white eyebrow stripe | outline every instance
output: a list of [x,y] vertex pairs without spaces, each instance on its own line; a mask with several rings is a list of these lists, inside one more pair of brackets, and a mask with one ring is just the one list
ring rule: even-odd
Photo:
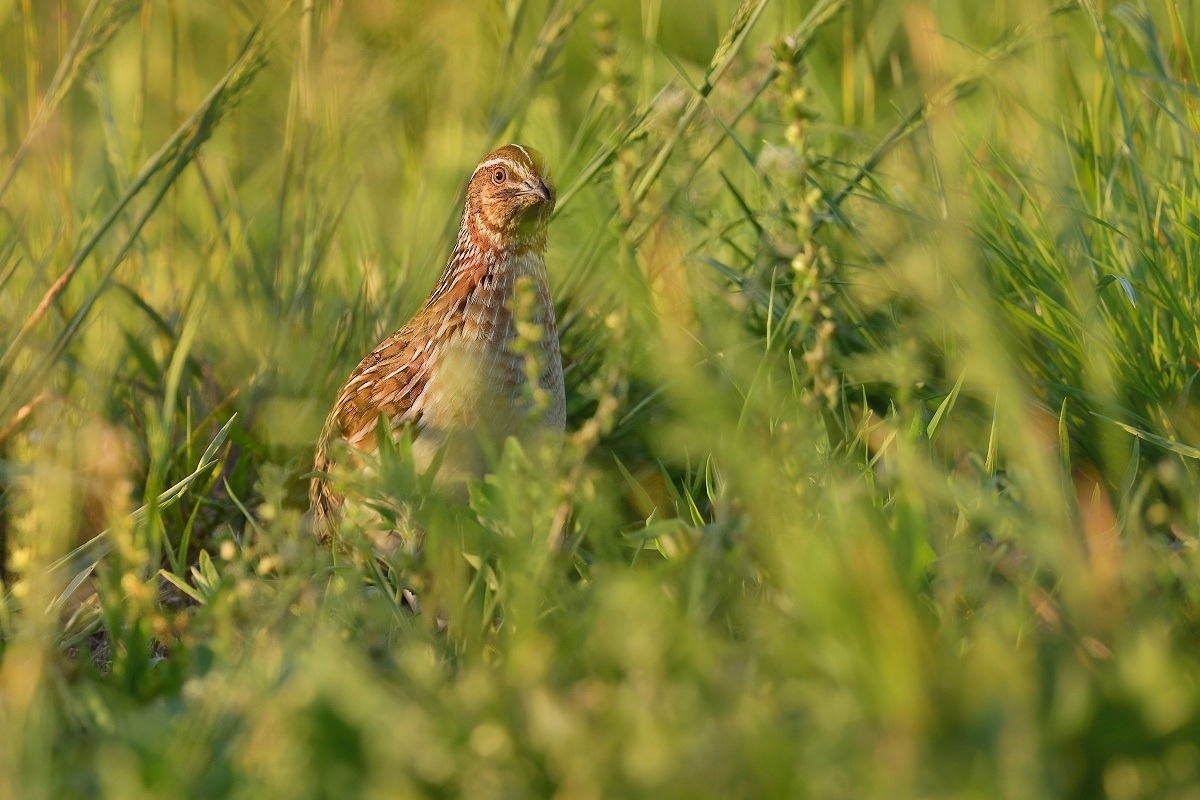
[[516,172],[520,172],[525,171],[523,167],[510,159],[506,157],[497,157],[486,161],[480,164],[472,174],[471,179],[473,179],[478,172],[492,166],[503,164],[507,165]]

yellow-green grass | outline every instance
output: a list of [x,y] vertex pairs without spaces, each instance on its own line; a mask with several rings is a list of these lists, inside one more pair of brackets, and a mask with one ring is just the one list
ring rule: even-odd
[[[0,611],[0,799],[47,797],[1154,797],[1200,797],[1200,585],[1197,575],[1200,331],[1199,9],[1177,0],[1113,3],[836,0],[659,1],[0,0],[0,425],[4,566]],[[424,551],[376,559],[351,520],[340,553],[321,548],[302,532],[305,473],[331,395],[358,357],[410,315],[434,281],[450,244],[464,178],[485,151],[510,140],[544,151],[559,189],[548,258],[562,325],[571,421],[561,454],[506,449],[465,498],[414,472],[405,441],[381,448],[373,479],[349,476],[382,517],[424,530]],[[419,590],[423,614],[404,604],[405,588]]]

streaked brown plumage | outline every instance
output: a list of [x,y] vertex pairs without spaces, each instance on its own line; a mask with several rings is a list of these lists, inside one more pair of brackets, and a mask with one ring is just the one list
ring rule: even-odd
[[[413,430],[414,455],[419,465],[427,464],[441,447],[449,451],[442,471],[473,472],[479,467],[479,436],[497,438],[542,426],[561,433],[565,422],[565,398],[558,336],[544,262],[547,224],[556,199],[539,153],[514,143],[491,152],[471,175],[457,240],[441,277],[414,318],[363,358],[340,390],[317,446],[310,500],[314,531],[323,538],[334,534],[345,499],[325,476],[334,467],[331,446],[339,438],[360,451],[373,451],[378,418],[385,417],[393,433],[408,426]],[[539,385],[546,401],[537,418],[532,420],[524,356],[514,350],[518,321],[539,326]],[[518,279],[528,280],[535,296],[530,319],[514,319],[513,298]]]

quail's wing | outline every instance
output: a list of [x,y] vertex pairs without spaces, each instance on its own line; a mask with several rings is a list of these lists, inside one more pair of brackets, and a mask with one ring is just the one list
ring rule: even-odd
[[420,398],[428,380],[434,353],[429,340],[414,334],[415,321],[382,342],[362,360],[354,370],[339,394],[327,426],[327,434],[343,439],[357,449],[369,451],[375,448],[374,437],[378,418],[383,415],[395,429],[408,425],[420,425]]
[[393,431],[408,426],[420,427],[426,386],[441,354],[457,340],[464,327],[465,309],[470,297],[484,279],[487,269],[471,269],[468,265],[452,263],[446,279],[436,288],[425,305],[406,326],[381,343],[358,364],[339,394],[330,420],[332,431],[358,450],[373,450],[377,420],[381,416],[387,418]]

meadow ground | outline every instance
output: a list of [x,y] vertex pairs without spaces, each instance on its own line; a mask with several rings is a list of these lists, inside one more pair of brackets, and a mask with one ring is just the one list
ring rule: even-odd
[[[1200,401],[1200,90],[1197,79],[1200,7],[1183,1],[889,0],[443,0],[0,0],[0,462],[4,567],[0,606],[0,797],[445,797],[1200,798]],[[375,480],[357,479],[378,512],[425,530],[424,553],[377,559],[350,523],[344,553],[324,550],[299,531],[312,448],[334,390],[360,356],[416,309],[448,252],[463,182],[481,155],[506,140],[543,150],[559,187],[548,260],[557,299],[568,385],[568,439],[558,455],[507,448],[465,498],[447,497],[414,470],[403,440],[379,453]],[[408,586],[445,617],[446,631],[401,602]]]

